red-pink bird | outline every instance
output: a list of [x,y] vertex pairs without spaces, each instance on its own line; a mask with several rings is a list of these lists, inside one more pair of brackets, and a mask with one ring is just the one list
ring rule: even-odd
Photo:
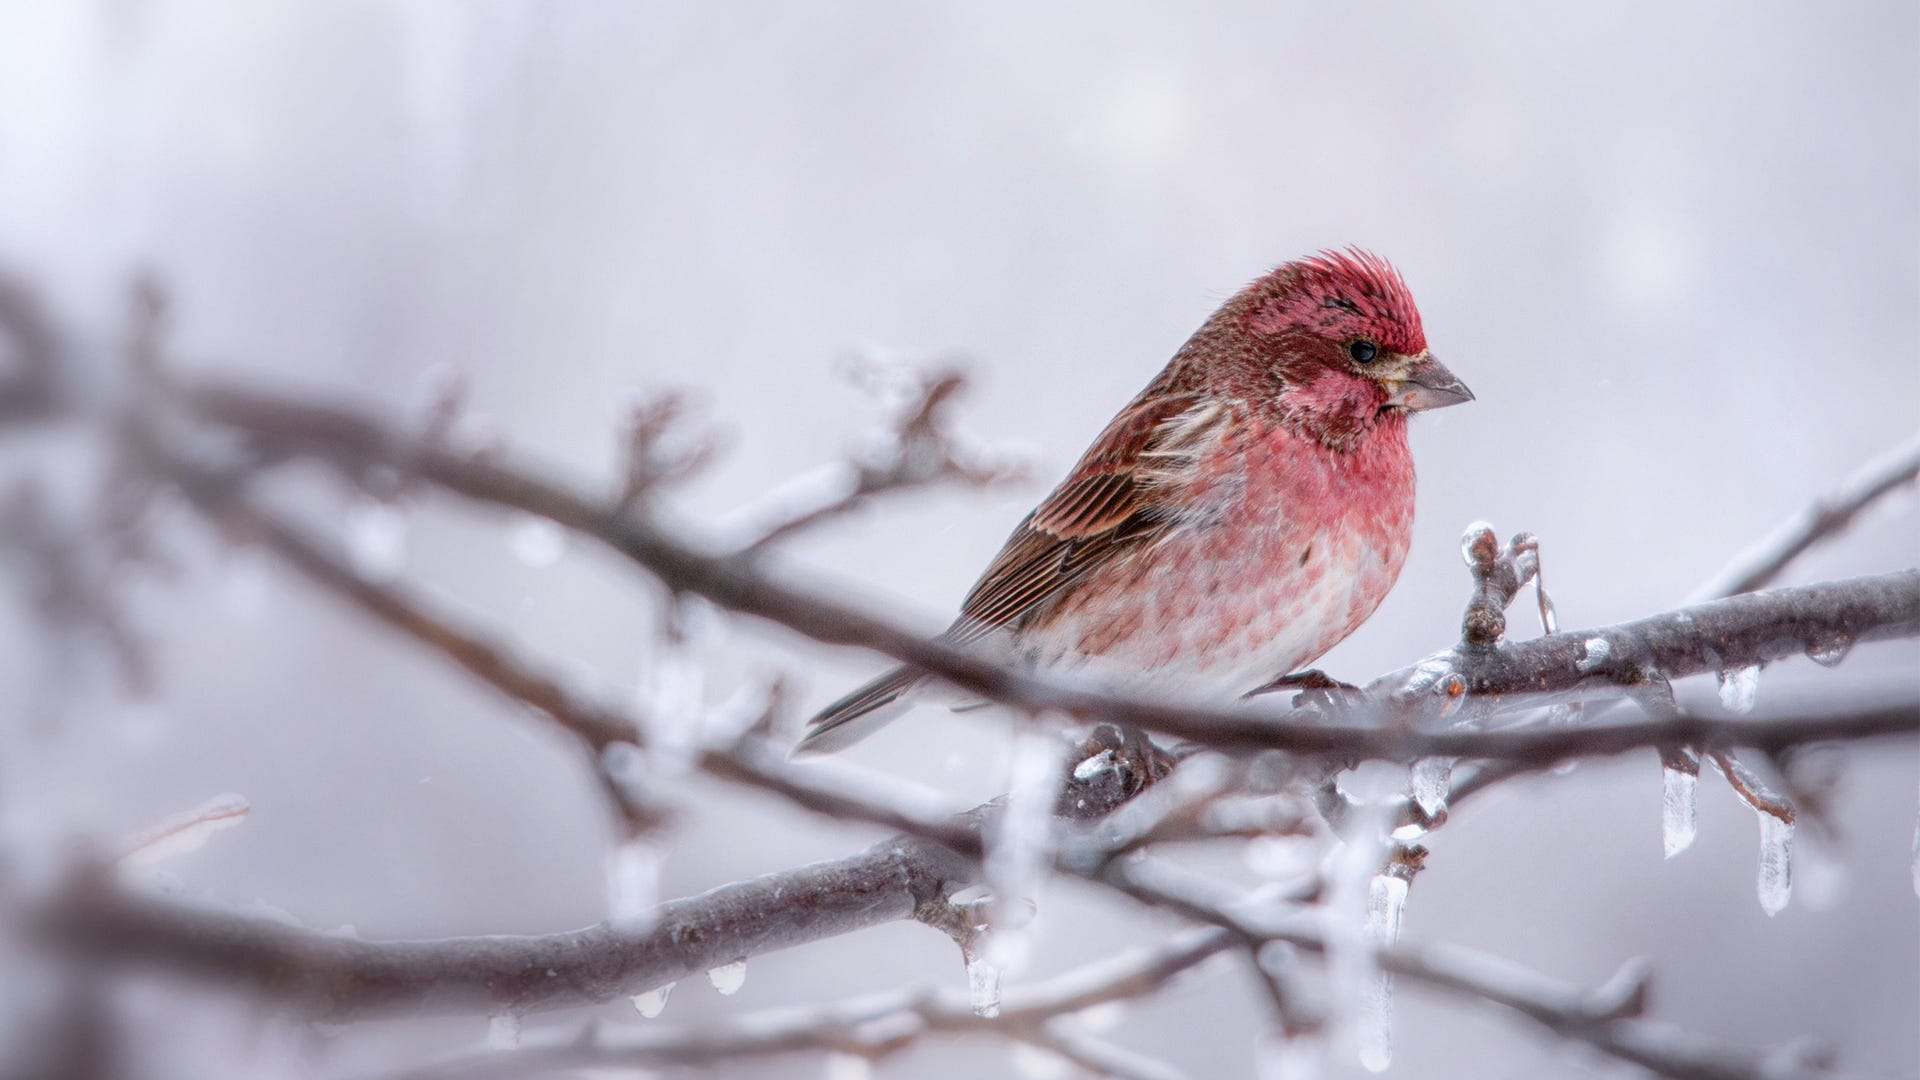
[[[1209,318],[1153,381],[1109,424],[1071,473],[1017,528],[967,597],[946,639],[963,644],[991,642],[1040,667],[1097,675],[1121,687],[1197,701],[1231,700],[1317,659],[1361,625],[1381,603],[1403,568],[1413,523],[1415,475],[1407,434],[1408,414],[1472,400],[1473,394],[1429,353],[1417,307],[1398,272],[1378,256],[1352,248],[1287,263],[1242,289]],[[797,751],[828,751],[856,741],[901,712],[926,676],[898,668],[829,706],[813,719]]]

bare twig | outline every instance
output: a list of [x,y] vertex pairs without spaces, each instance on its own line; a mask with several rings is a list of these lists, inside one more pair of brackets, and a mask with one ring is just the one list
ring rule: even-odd
[[857,510],[877,496],[949,482],[981,488],[1022,476],[1020,468],[990,461],[976,451],[962,445],[947,425],[947,407],[966,385],[965,375],[955,369],[919,372],[914,395],[876,444],[842,463],[810,473],[780,487],[734,516],[742,523],[728,530],[742,555],[753,555],[799,532]]
[[1776,526],[1772,531],[1735,557],[1730,563],[1694,592],[1689,603],[1734,595],[1762,588],[1804,551],[1846,528],[1860,513],[1877,500],[1920,476],[1920,433],[1872,459],[1836,487]]
[[1535,578],[1538,569],[1537,542],[1527,533],[1517,534],[1504,550],[1500,548],[1492,526],[1481,522],[1469,526],[1462,540],[1462,555],[1474,580],[1475,588],[1462,620],[1461,650],[1471,653],[1490,650],[1498,644],[1505,632],[1505,611],[1521,588]]

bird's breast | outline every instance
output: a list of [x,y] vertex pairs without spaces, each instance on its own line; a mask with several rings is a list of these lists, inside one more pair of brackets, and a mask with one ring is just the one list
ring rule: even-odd
[[1042,663],[1091,668],[1124,684],[1142,683],[1159,692],[1227,699],[1311,662],[1356,629],[1379,606],[1400,572],[1410,544],[1413,510],[1413,472],[1402,426],[1374,444],[1339,452],[1281,430],[1223,445],[1199,462],[1180,501],[1184,510],[1160,541],[1093,572],[1022,636]]

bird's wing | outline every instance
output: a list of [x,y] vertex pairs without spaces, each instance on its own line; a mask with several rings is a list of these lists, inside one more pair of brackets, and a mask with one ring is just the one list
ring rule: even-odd
[[[1016,628],[1040,607],[1097,566],[1147,546],[1180,520],[1174,498],[1227,418],[1226,406],[1194,396],[1154,394],[1140,399],[1114,419],[1071,474],[1017,529],[963,603],[961,616],[946,635],[949,641],[966,644],[999,629]],[[926,676],[910,668],[895,668],[822,710],[810,722],[795,754],[832,751],[864,737],[903,709]]]
[[961,614],[948,636],[957,641],[971,641],[996,630],[1015,628],[1064,589],[1097,567],[1149,545],[1177,521],[1180,513],[1173,499],[1226,415],[1224,404],[1189,395],[1158,395],[1136,402],[1113,420],[1067,478],[1016,529],[962,604]]

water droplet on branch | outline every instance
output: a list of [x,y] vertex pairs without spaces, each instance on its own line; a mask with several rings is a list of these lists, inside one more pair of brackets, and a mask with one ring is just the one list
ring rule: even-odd
[[675,984],[670,982],[652,990],[631,996],[631,1002],[642,1017],[650,1019],[659,1017],[664,1010]]
[[1806,656],[1815,663],[1828,668],[1837,666],[1844,661],[1851,651],[1852,642],[1845,634],[1815,643],[1807,647]]
[[746,978],[747,964],[745,959],[708,971],[708,978],[715,989],[723,996],[730,996],[737,993],[743,986]]

